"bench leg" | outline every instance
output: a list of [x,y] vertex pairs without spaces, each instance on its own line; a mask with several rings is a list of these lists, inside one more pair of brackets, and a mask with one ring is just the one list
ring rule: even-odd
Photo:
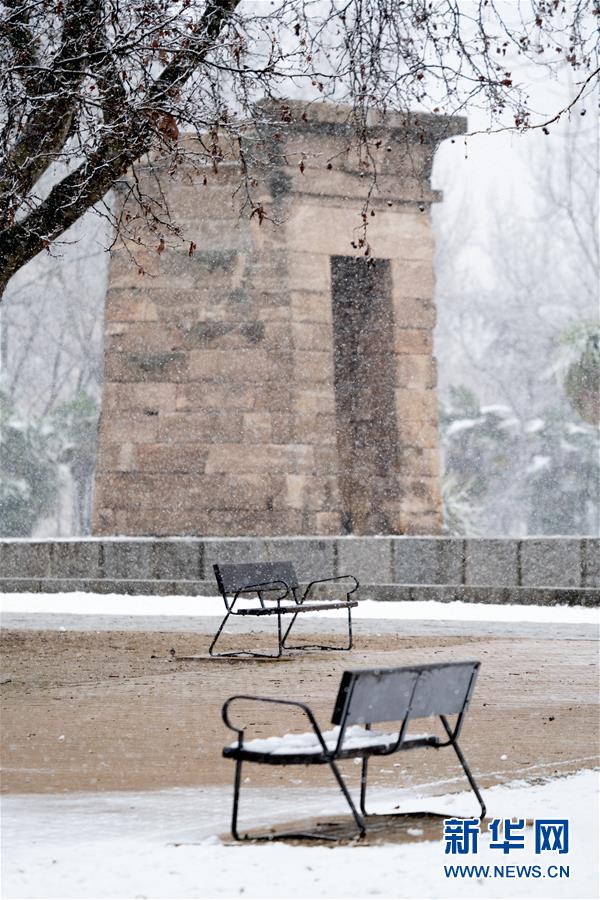
[[360,792],[360,808],[362,813],[365,818],[368,814],[366,810],[366,795],[368,771],[368,757],[363,757],[361,769]]
[[[285,643],[292,628],[297,618],[298,614],[299,613],[295,613],[292,617],[291,621],[284,634],[282,641],[282,645],[285,647]],[[297,649],[295,648],[285,648],[287,649]]]
[[237,823],[239,804],[239,797],[241,780],[242,760],[236,760],[234,783],[234,792],[232,816],[231,827],[231,833],[234,840],[242,840],[239,835],[237,829]]
[[[231,825],[231,832],[233,839],[237,841],[250,840],[274,840],[278,835],[270,835],[265,838],[261,837],[255,838],[247,834],[240,837],[237,825],[241,782],[242,760],[236,760],[234,780],[234,792]],[[366,832],[365,823],[356,809],[342,776],[333,760],[329,760],[329,765],[340,788],[351,810],[360,837],[364,836]],[[300,833],[296,834],[280,834],[279,837],[294,838],[312,838],[321,839],[323,835],[315,834]]]
[[329,759],[329,765],[347,802],[350,807],[353,817],[359,832],[359,836],[362,837],[366,834],[366,827],[363,819],[357,811],[347,787],[334,761]]
[[473,775],[459,746],[454,733],[451,728],[445,716],[441,714],[440,719],[449,739],[449,743],[452,745],[472,789],[476,796],[480,806],[481,814],[481,819],[485,818],[486,812],[486,807],[481,795],[477,784]]
[[285,649],[292,650],[322,650],[327,651],[332,650],[347,651],[352,648],[353,637],[352,634],[351,608],[348,608],[348,642],[346,646],[328,645],[304,645],[296,646],[286,645],[286,641],[291,630],[298,616],[298,612],[294,614],[291,621],[284,634],[282,644]]
[[486,812],[486,807],[474,777],[472,774],[464,756],[457,742],[453,740],[452,745],[472,789],[476,796],[480,806],[481,819],[485,818]]
[[209,650],[209,656],[220,656],[225,654],[216,654],[212,652],[217,643],[219,637],[231,613],[228,611],[222,621],[210,645]]
[[[457,742],[452,740],[451,743],[459,760],[471,787],[476,796],[480,806],[481,819],[485,818],[486,812],[486,807],[477,785],[464,756]],[[364,757],[362,763],[361,770],[360,793],[360,809],[363,816],[367,817],[369,814],[366,809],[366,799],[368,768],[368,758]],[[390,813],[385,815],[407,816],[414,815],[413,813]],[[459,815],[454,818],[461,818]],[[442,815],[448,817],[446,813]]]
[[278,635],[278,646],[277,653],[273,654],[250,651],[235,651],[219,653],[213,652],[219,638],[227,621],[231,614],[229,610],[221,623],[213,639],[209,648],[209,655],[214,658],[259,658],[276,659],[281,657],[284,644],[282,638],[281,613],[277,615],[278,625],[277,633]]

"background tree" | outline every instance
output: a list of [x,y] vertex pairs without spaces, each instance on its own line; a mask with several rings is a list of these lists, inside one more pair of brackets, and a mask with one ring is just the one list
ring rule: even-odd
[[444,349],[440,359],[440,386],[444,393],[451,383],[476,388],[484,403],[506,403],[516,416],[524,419],[555,400],[557,384],[562,388],[568,366],[579,357],[598,317],[600,254],[599,216],[600,138],[594,108],[598,100],[597,90],[587,103],[578,103],[548,139],[537,131],[512,144],[507,136],[496,136],[493,156],[485,136],[467,140],[468,165],[490,170],[493,182],[483,206],[469,191],[469,183],[456,176],[456,170],[464,165],[465,148],[447,144],[439,150],[433,180],[445,186],[444,203],[434,208],[436,239],[437,302],[439,314],[438,338]]
[[597,428],[584,422],[564,403],[558,402],[523,420],[517,419],[506,405],[484,406],[472,391],[463,387],[452,389],[442,404],[441,426],[445,460],[443,486],[445,528],[448,533],[475,536],[598,534],[600,530],[600,460]]
[[[0,455],[0,535],[13,536],[29,536],[42,520],[52,516],[55,520],[53,531],[70,534],[89,534],[92,490],[96,447],[97,403],[84,393],[80,393],[68,402],[59,404],[47,415],[24,417],[12,404],[5,394],[0,393],[0,430],[2,434],[2,451]],[[66,514],[61,507],[61,494],[70,496],[71,508]]]
[[[310,102],[329,97],[346,104],[366,165],[376,176],[376,156],[367,141],[366,124],[375,111],[422,109],[449,114],[482,105],[493,121],[501,117],[515,128],[547,127],[561,115],[562,106],[546,120],[534,116],[526,88],[513,76],[513,64],[526,57],[547,73],[568,65],[576,72],[574,98],[583,96],[598,75],[596,28],[597,0],[524,0],[515,4],[453,0],[233,0],[45,0],[2,0],[0,11],[0,295],[13,274],[40,251],[50,249],[87,209],[96,206],[123,233],[138,237],[141,219],[165,241],[178,236],[177,223],[170,220],[158,186],[151,196],[135,178],[136,161],[171,174],[186,162],[216,165],[235,147],[245,188],[241,195],[252,213],[256,208],[253,191],[261,132],[286,127],[287,107],[256,103],[300,94]],[[137,205],[137,212],[117,221],[109,204],[102,203],[109,189],[134,167],[125,188]],[[179,136],[198,136],[195,144]]]
[[77,534],[87,534],[90,530],[91,508],[96,449],[96,429],[99,410],[98,404],[88,395],[80,390],[71,401],[58,405],[53,412],[52,420],[56,437],[55,456],[57,462],[67,466],[73,484],[71,529]]
[[[600,534],[600,439],[598,410],[600,378],[599,321],[600,253],[598,227],[600,137],[591,98],[575,105],[549,138],[532,132],[512,144],[499,134],[492,158],[483,146],[484,136],[467,140],[468,165],[503,172],[486,195],[486,206],[480,205],[456,170],[465,163],[455,146],[444,145],[439,152],[433,177],[445,187],[445,202],[436,209],[438,323],[436,341],[440,378],[439,393],[446,424],[443,431],[446,474],[455,478],[457,491],[465,491],[473,508],[469,514],[479,533],[489,535],[562,533]],[[511,439],[503,468],[481,442],[484,425],[478,416],[491,409],[501,414],[501,431]],[[460,471],[461,441],[481,449],[481,458],[468,475]],[[477,414],[457,402],[457,384],[470,391]],[[452,432],[452,422],[477,421],[469,430]],[[476,495],[477,472],[485,482],[483,491]],[[500,168],[510,157],[512,165]]]
[[[42,255],[20,270],[12,280],[0,312],[0,387],[3,397],[4,418],[0,426],[0,480],[6,490],[12,484],[31,485],[33,493],[44,492],[47,481],[53,486],[47,501],[40,506],[30,496],[28,486],[19,495],[19,504],[0,504],[0,534],[47,534],[66,535],[88,533],[97,421],[102,384],[102,362],[104,319],[103,310],[108,256],[101,247],[107,238],[105,221],[88,215],[77,227],[75,244],[64,248],[60,258]],[[27,423],[26,432],[44,435],[44,440],[28,441],[14,434],[10,422]],[[44,469],[38,473],[40,443],[43,447]]]
[[50,514],[55,507],[59,488],[59,476],[52,450],[53,431],[50,425],[43,420],[26,419],[19,415],[4,394],[0,393],[0,428],[2,435],[2,452],[0,456],[0,534],[8,536],[26,536],[31,534],[33,527],[40,516]]
[[596,322],[577,323],[565,331],[562,340],[564,351],[558,368],[564,372],[563,383],[566,395],[571,404],[585,421],[591,424],[600,425],[600,323]]

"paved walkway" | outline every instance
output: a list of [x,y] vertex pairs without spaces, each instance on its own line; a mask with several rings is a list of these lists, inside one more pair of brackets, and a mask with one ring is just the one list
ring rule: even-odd
[[[354,627],[356,634],[399,634],[465,636],[530,637],[548,640],[599,640],[599,629],[597,625],[589,624],[514,622],[481,622],[411,619],[405,622],[398,619],[362,619],[354,617]],[[214,616],[166,616],[160,615],[140,616],[84,614],[28,613],[7,612],[0,615],[0,627],[6,630],[130,631],[192,633],[211,635],[216,630],[218,619]],[[307,617],[305,621],[298,622],[295,628],[307,634],[315,633],[315,618]],[[252,631],[267,633],[272,632],[274,624],[263,621],[252,622]],[[334,633],[342,634],[345,629],[345,623],[329,618],[326,628]],[[249,623],[245,621],[242,627],[246,631]],[[385,607],[382,603],[382,614],[385,615]]]
[[[221,757],[221,747],[234,737],[221,722],[220,710],[225,698],[237,692],[296,698],[309,702],[321,723],[329,723],[341,672],[347,667],[394,666],[433,661],[480,659],[483,666],[463,735],[463,746],[484,787],[510,780],[571,772],[595,764],[598,745],[598,659],[595,626],[366,620],[357,621],[356,648],[350,653],[308,653],[291,655],[279,661],[211,660],[206,655],[216,618],[44,616],[3,616],[3,677],[8,680],[2,685],[3,789],[7,793],[201,788],[231,784],[232,764]],[[451,754],[424,750],[384,762],[373,773],[373,787],[412,787],[439,793],[463,789],[464,781]],[[254,766],[247,774],[253,785],[297,784],[328,787],[328,776],[321,768],[274,770]],[[266,718],[249,706],[241,710],[256,735],[284,733],[305,725],[289,719],[287,710],[270,707]],[[250,635],[244,622],[236,638],[239,643],[267,641],[266,625]],[[344,764],[355,781],[353,761]],[[305,634],[315,626],[313,619],[302,628]],[[176,658],[193,655],[204,657],[195,661]],[[334,622],[327,622],[327,629],[337,630]]]

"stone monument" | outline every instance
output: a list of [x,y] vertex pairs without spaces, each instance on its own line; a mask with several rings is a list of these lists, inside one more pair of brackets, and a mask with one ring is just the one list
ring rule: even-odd
[[143,277],[123,249],[113,252],[106,308],[105,381],[100,422],[93,519],[93,533],[140,535],[235,535],[436,534],[441,528],[436,367],[432,344],[435,321],[431,204],[441,198],[429,185],[433,154],[440,140],[463,131],[465,120],[426,115],[389,117],[370,126],[371,159],[367,161],[355,149],[355,133],[342,106],[288,104],[282,127],[256,142],[270,162],[264,167],[258,214],[242,216],[232,196],[240,183],[240,160],[224,161],[217,170],[164,178],[163,188],[173,216],[197,249],[142,250]]

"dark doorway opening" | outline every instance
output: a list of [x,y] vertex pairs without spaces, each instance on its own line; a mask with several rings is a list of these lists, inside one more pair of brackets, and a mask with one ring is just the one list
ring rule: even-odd
[[393,342],[393,314],[391,269],[389,260],[370,261],[362,258],[333,256],[331,262],[334,345],[334,370],[339,476],[343,507],[342,524],[344,533],[365,534],[389,533],[392,529],[384,508],[390,504],[391,477],[397,472],[398,446],[395,404],[395,372]]

